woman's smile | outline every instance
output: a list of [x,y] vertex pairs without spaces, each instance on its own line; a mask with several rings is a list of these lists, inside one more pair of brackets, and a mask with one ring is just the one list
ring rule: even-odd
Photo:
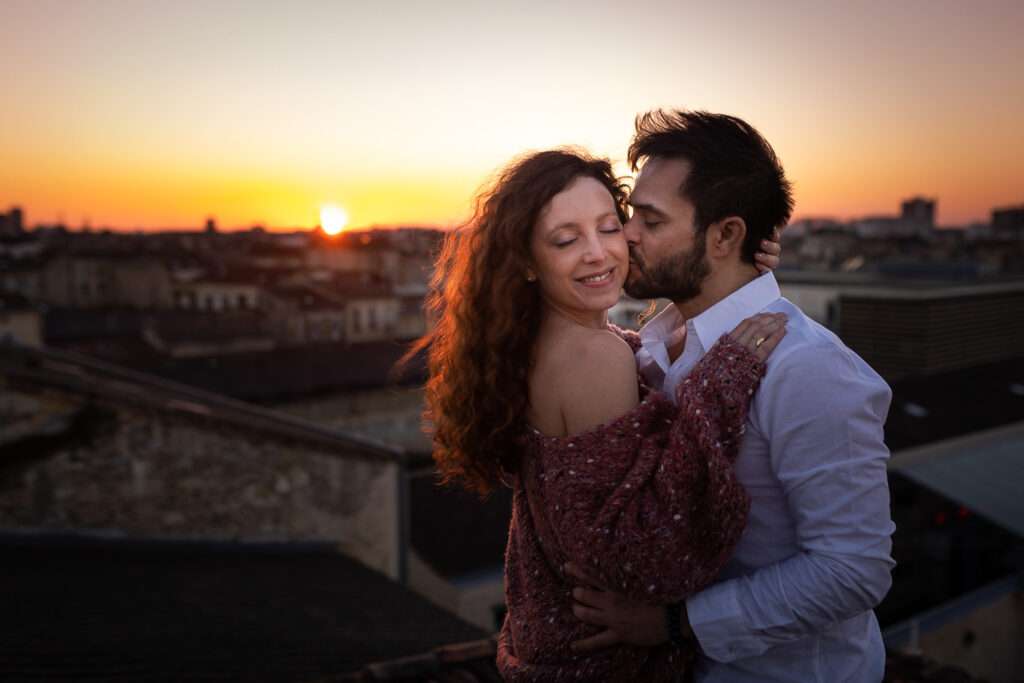
[[585,286],[593,288],[601,288],[615,282],[613,275],[616,267],[613,267],[592,275],[581,277],[576,280]]

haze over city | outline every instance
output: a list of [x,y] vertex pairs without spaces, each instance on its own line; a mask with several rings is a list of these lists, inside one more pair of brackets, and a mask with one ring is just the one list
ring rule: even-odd
[[987,220],[992,208],[1020,203],[1024,162],[1024,40],[1024,5],[1018,2],[790,3],[766,6],[748,1],[693,6],[677,2],[518,4],[504,8],[482,3],[292,3],[14,2],[0,6],[0,78],[5,104],[0,110],[0,207],[23,205],[28,222],[143,230],[200,226],[209,215],[225,228],[264,225],[271,229],[315,226],[326,204],[345,211],[349,227],[380,225],[452,226],[468,217],[474,192],[493,170],[522,151],[574,143],[622,162],[636,112],[659,106],[706,109],[735,114],[755,124],[774,145],[796,186],[797,216],[851,217],[893,211],[902,198],[918,194],[938,198],[938,225],[960,225]]

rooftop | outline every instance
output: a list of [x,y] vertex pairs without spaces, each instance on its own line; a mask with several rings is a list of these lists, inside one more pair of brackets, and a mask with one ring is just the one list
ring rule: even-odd
[[994,363],[927,376],[901,379],[892,383],[893,401],[885,427],[886,442],[892,451],[896,451],[986,430],[1024,420],[1024,356]]
[[4,567],[5,607],[0,612],[0,680],[60,680],[79,679],[132,681],[239,680],[336,681],[375,662],[414,657],[454,642],[476,641],[489,636],[398,584],[321,544],[241,544],[127,540],[110,538],[0,534],[0,563]]
[[386,445],[367,437],[348,433],[296,417],[200,389],[107,363],[75,353],[50,349],[35,349],[9,344],[0,344],[0,378],[12,387],[29,386],[39,389],[54,390],[81,397],[84,401],[128,402],[134,405],[204,420],[215,420],[224,424],[285,439],[302,441],[332,450],[344,455],[392,461],[404,460],[408,457],[401,449]]
[[817,285],[841,288],[844,294],[874,298],[918,300],[1024,292],[1024,280],[1019,277],[988,278],[970,281],[942,278],[909,278],[877,272],[842,272],[806,271],[791,269],[780,269],[777,273],[777,278],[783,290],[788,285]]
[[1021,495],[1021,484],[1024,480],[1024,421],[1010,425],[940,442],[901,451],[890,461],[890,468],[985,517],[1024,539],[1024,499]]
[[[501,680],[494,663],[494,639],[406,589],[322,544],[238,544],[179,541],[143,541],[83,536],[0,534],[0,558],[5,574],[5,609],[0,612],[0,678],[6,681],[90,679],[112,681],[259,680],[354,683],[368,681],[459,683],[496,683]],[[889,653],[886,681],[968,683],[975,680],[963,671],[915,656]]]
[[0,291],[0,313],[15,311],[27,311],[38,310],[37,306],[33,305],[31,301],[22,295],[12,292]]

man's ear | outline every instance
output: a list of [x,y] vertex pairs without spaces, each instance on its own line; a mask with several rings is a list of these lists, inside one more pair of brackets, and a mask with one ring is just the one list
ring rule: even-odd
[[722,220],[714,223],[708,227],[706,239],[707,254],[712,258],[722,259],[735,254],[741,255],[747,229],[744,220],[737,216],[729,216]]

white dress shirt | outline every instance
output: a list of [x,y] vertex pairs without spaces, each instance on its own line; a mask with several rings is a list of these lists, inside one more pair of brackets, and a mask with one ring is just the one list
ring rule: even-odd
[[699,683],[737,683],[773,681],[878,683],[883,678],[885,653],[874,611],[891,586],[891,535],[896,527],[891,520],[883,427],[891,399],[890,388],[870,367],[835,336],[782,297],[773,274],[761,276],[686,323],[685,347],[673,364],[665,344],[683,322],[675,306],[670,306],[640,330],[643,347],[636,353],[639,369],[649,384],[675,397],[675,388],[713,344],[745,318],[762,311],[787,313],[787,334],[767,361],[767,372],[753,400],[735,468],[752,501],[748,524],[732,558],[715,584],[686,601],[688,617],[703,654],[696,673]]

